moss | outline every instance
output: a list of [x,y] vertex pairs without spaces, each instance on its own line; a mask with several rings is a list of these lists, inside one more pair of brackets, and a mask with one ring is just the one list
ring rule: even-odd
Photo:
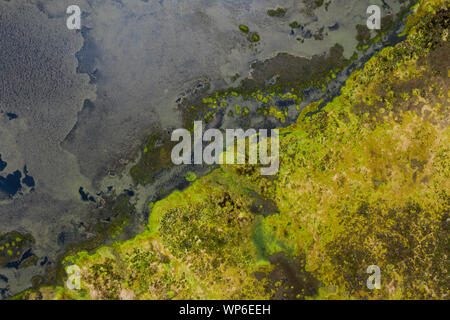
[[239,24],[239,30],[247,34],[248,32],[249,34],[249,27],[245,25],[241,24],[240,26]]
[[267,10],[267,14],[272,17],[279,17],[277,18],[284,17],[286,14],[287,10],[288,9],[279,7],[275,9],[269,9]]
[[[323,283],[322,297],[332,297],[324,292],[333,287],[333,298],[362,298],[443,299],[448,291],[448,284],[438,279],[445,278],[445,234],[448,227],[443,223],[447,218],[446,208],[449,202],[448,187],[441,184],[447,179],[448,170],[441,171],[450,156],[447,146],[450,133],[448,129],[448,112],[442,118],[440,106],[445,96],[439,97],[439,87],[445,83],[442,66],[433,63],[434,59],[448,50],[448,45],[442,38],[448,17],[447,11],[441,11],[425,20],[409,32],[408,39],[394,47],[385,49],[369,61],[363,69],[353,73],[340,95],[318,112],[302,113],[297,124],[286,129],[288,133],[281,143],[281,157],[280,177],[274,197],[281,212],[265,219],[266,230],[274,230],[276,235],[270,243],[281,242],[306,257],[306,269]],[[383,288],[375,292],[368,290],[365,284],[365,267],[376,263],[383,271]],[[419,99],[401,93],[405,91],[421,92]],[[429,247],[421,246],[425,233]],[[426,108],[430,113],[425,117],[422,108]]]
[[248,40],[251,42],[258,42],[260,41],[260,37],[258,33],[256,32],[252,32],[249,36]]
[[137,164],[130,169],[130,174],[134,182],[144,185],[149,182],[159,173],[164,169],[172,166],[171,157],[171,150],[175,143],[170,140],[168,133],[161,130],[155,129],[153,134],[148,138],[144,148],[142,150]]
[[[86,295],[94,298],[117,299],[124,290],[129,290],[133,296],[143,299],[181,299],[194,298],[203,299],[232,298],[236,299],[255,298],[269,298],[263,283],[257,280],[252,274],[257,270],[265,272],[266,268],[258,263],[256,251],[251,236],[257,218],[248,210],[252,202],[249,182],[242,181],[233,171],[216,170],[207,177],[199,179],[183,192],[176,192],[152,206],[147,231],[128,241],[101,248],[91,255],[82,253],[66,259],[82,267],[82,287],[87,290]],[[60,288],[58,297],[65,297],[69,292]]]
[[241,106],[236,104],[235,107],[235,111],[236,115],[240,115],[241,111]]
[[[32,247],[35,241],[32,235],[28,233],[22,233],[13,231],[5,234],[0,235],[0,266],[5,266],[11,263],[16,263],[19,267],[23,263],[22,254],[32,249]],[[22,265],[25,267],[25,264]]]
[[197,179],[197,175],[196,174],[192,172],[188,172],[185,176],[186,181],[191,182],[195,181]]
[[300,24],[296,21],[294,21],[290,23],[289,26],[293,29],[295,29],[300,28]]
[[324,4],[324,0],[315,0],[315,5],[318,9],[320,7]]

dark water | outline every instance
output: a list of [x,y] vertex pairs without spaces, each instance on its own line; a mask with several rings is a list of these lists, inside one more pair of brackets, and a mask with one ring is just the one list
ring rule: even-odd
[[[24,167],[23,174],[18,169],[12,173],[5,176],[0,176],[0,193],[4,193],[10,197],[12,197],[22,190],[22,184],[24,184],[32,189],[33,192],[35,185],[35,181],[33,177],[28,174],[28,170],[26,164]],[[6,162],[2,161],[0,156],[0,171],[4,170],[6,166]],[[24,177],[22,180],[22,175]]]
[[6,162],[2,161],[1,154],[0,155],[0,172],[4,170],[6,168],[7,164]]
[[26,164],[24,167],[24,171],[25,177],[26,178],[22,179],[22,183],[26,185],[31,188],[35,187],[35,181],[33,177],[28,175],[28,172]]
[[334,31],[339,29],[339,25],[340,24],[336,23],[335,24],[328,26],[328,28],[330,31]]
[[9,279],[5,276],[1,274],[0,275],[0,280],[2,280],[7,283],[8,283]]
[[94,197],[89,195],[89,192],[85,192],[83,187],[80,187],[79,189],[79,193],[81,197],[82,201],[86,201],[87,203],[87,201],[96,202]]
[[42,266],[44,266],[48,261],[48,257],[46,256],[40,264]]
[[0,192],[6,193],[7,195],[11,197],[17,194],[18,191],[22,189],[21,181],[20,181],[22,176],[21,172],[18,170],[13,173],[9,174],[5,177],[0,176]]
[[17,269],[19,268],[21,263],[28,258],[33,256],[32,249],[30,248],[24,253],[20,259],[21,260],[14,261],[6,264],[6,268],[13,268]]
[[291,105],[295,104],[295,101],[291,99],[287,99],[283,100],[280,100],[276,102],[276,105],[279,107],[287,107]]

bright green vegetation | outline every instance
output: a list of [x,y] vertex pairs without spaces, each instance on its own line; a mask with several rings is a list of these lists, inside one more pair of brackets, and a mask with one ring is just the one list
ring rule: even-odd
[[284,17],[288,9],[279,7],[275,9],[269,9],[267,10],[267,14],[272,17]]
[[255,43],[260,41],[260,37],[258,33],[256,32],[250,32],[250,30],[248,26],[242,24],[240,25],[239,26],[239,30],[248,35],[247,38],[248,41],[252,43]]
[[[419,3],[414,16],[408,19],[407,38],[393,47],[385,48],[350,76],[340,95],[319,110],[320,101],[304,109],[296,123],[282,130],[280,142],[280,170],[276,176],[261,177],[257,165],[223,166],[196,181],[182,193],[177,191],[152,206],[147,230],[133,239],[103,247],[94,253],[81,252],[65,259],[82,267],[82,291],[72,292],[60,287],[42,287],[38,297],[75,298],[228,299],[305,298],[328,299],[448,299],[449,286],[448,265],[450,190],[449,70],[448,65],[448,7],[444,0],[424,0]],[[381,290],[369,290],[366,286],[368,265],[379,265],[382,275]]]
[[252,42],[258,42],[260,41],[260,37],[258,33],[256,32],[252,32],[249,37],[249,41]]
[[239,29],[243,32],[245,33],[249,33],[249,27],[245,25],[241,25],[243,24],[239,25]]

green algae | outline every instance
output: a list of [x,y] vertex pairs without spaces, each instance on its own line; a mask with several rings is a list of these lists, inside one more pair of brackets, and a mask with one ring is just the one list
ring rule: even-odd
[[191,182],[195,181],[197,179],[197,175],[196,174],[192,172],[188,172],[185,176],[186,181]]
[[253,32],[249,35],[248,40],[251,42],[255,43],[260,41],[260,37],[258,33],[257,32]]
[[243,32],[247,34],[248,32],[249,34],[249,27],[245,25],[241,25],[243,24],[239,25],[239,30],[241,30]]

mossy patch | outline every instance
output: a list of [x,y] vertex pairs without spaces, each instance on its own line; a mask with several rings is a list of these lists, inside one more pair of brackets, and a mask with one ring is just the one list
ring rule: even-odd
[[[22,256],[27,252],[31,252],[31,249],[35,241],[32,235],[28,233],[23,233],[15,231],[0,235],[0,266],[4,267],[7,266],[14,266],[19,268],[19,266],[26,267],[28,263],[22,263],[29,257],[25,256],[22,260]],[[36,257],[30,254],[30,259],[32,256]]]
[[279,7],[275,9],[269,9],[267,10],[267,14],[272,17],[275,17],[280,18],[285,16],[288,9]]
[[247,34],[248,32],[249,34],[249,27],[245,25],[241,24],[240,26],[239,24],[239,30]]
[[140,154],[140,158],[137,164],[131,168],[130,172],[131,176],[135,182],[144,185],[149,182],[160,172],[164,169],[172,166],[171,153],[172,148],[176,143],[171,141],[169,135],[165,132],[161,130],[156,130],[147,140],[145,146]]

